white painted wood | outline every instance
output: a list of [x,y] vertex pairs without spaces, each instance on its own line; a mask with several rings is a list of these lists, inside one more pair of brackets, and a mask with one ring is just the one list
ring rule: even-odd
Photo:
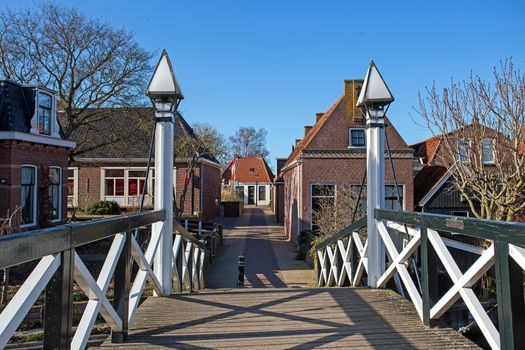
[[182,241],[182,236],[180,235],[176,235],[174,240],[173,249],[172,248],[173,254],[172,265],[173,273],[175,284],[175,291],[178,292],[182,292],[182,280],[177,265],[178,257],[181,251]]
[[509,244],[509,255],[518,263],[521,268],[525,270],[525,249],[521,247],[511,244]]
[[201,250],[200,259],[199,282],[200,280],[200,289],[204,289],[206,284],[205,283],[204,275],[205,261],[206,252],[203,250]]
[[[398,273],[400,277],[403,282],[406,289],[421,319],[423,318],[423,307],[422,300],[421,296],[410,275],[405,265],[403,264],[397,264],[396,267]],[[394,261],[398,258],[399,254],[394,244],[391,239],[386,226],[384,222],[379,221],[377,226],[380,236],[382,239],[388,253],[392,260]]]
[[[99,307],[99,311],[111,328],[117,331],[122,331],[122,321],[105,295],[100,289],[96,282],[83,262],[76,252],[75,254],[75,261],[74,278],[79,286],[89,298],[91,300],[95,300],[97,304],[101,304],[102,308]],[[88,332],[88,328],[84,328],[80,330],[86,333]]]
[[[143,254],[141,249],[139,245],[136,241],[134,237],[132,237],[131,244],[131,254],[133,258],[139,267],[140,270],[144,270],[148,272],[147,277],[150,282],[151,282],[155,292],[159,295],[163,295],[160,293],[163,293],[161,289],[162,288],[161,283],[158,279],[151,266],[151,262],[147,260]],[[171,267],[171,257],[170,259],[170,269]]]
[[[139,269],[131,287],[130,291],[128,320],[129,326],[131,329],[132,322],[142,294],[148,277],[150,273],[146,270]],[[161,238],[160,231],[156,232],[152,231],[151,238],[145,253],[144,257],[148,263],[152,261],[158,247],[160,238]]]
[[[154,262],[154,268],[155,274],[160,284],[160,293],[155,289],[156,295],[167,296],[171,294],[172,288],[172,268],[171,262],[172,258],[173,234],[173,167],[174,155],[173,151],[174,135],[173,113],[171,110],[171,104],[165,103],[155,103],[156,110],[155,117],[164,119],[157,119],[155,131],[155,184],[154,209],[164,209],[166,212],[166,217],[163,223],[156,223],[152,225],[152,236],[155,234],[160,234],[159,246],[156,252]],[[169,117],[171,120],[165,120]]]
[[320,270],[319,274],[318,287],[322,287],[326,285],[327,277],[327,270],[326,253],[326,249],[321,249],[323,250],[317,251],[318,255]]
[[192,267],[191,265],[192,283],[193,287],[197,290],[200,289],[199,272],[198,273],[199,263],[199,258],[200,248],[195,245],[194,244],[192,255]]
[[352,282],[352,286],[357,287],[362,277],[364,271],[368,272],[368,259],[367,255],[368,247],[368,240],[366,240],[364,246],[363,245],[359,236],[358,232],[353,232],[352,237],[357,249],[359,256],[359,261],[354,278]]
[[470,288],[481,278],[483,274],[491,268],[494,264],[494,245],[491,245],[476,261],[458,280],[430,310],[430,317],[433,319],[437,319],[443,315],[460,297],[459,291],[463,288]]
[[347,241],[346,248],[343,240],[337,240],[338,249],[340,253],[342,260],[342,265],[339,276],[337,282],[338,287],[343,287],[346,277],[351,278],[351,251],[352,237],[350,234]]
[[326,283],[327,286],[331,286],[335,283],[337,276],[337,270],[338,272],[337,265],[336,255],[337,253],[337,245],[333,250],[331,246],[327,246],[326,251],[328,259],[329,270],[328,271],[328,279]]
[[60,254],[56,254],[43,257],[31,273],[11,300],[6,306],[0,315],[0,348],[4,348],[39,296],[46,286],[49,281],[60,266]]
[[367,224],[368,246],[368,287],[376,287],[378,280],[384,271],[385,265],[385,248],[382,242],[377,228],[378,223],[374,216],[374,210],[378,208],[384,208],[385,182],[384,159],[384,113],[379,110],[367,110],[366,122],[367,126],[366,131],[366,148],[367,170]]
[[[469,310],[472,316],[477,323],[492,349],[500,349],[499,334],[483,307],[475,295],[471,288],[460,288],[459,293]],[[460,279],[463,275],[442,240],[437,231],[428,228],[428,238],[431,243],[454,284],[460,284]],[[480,263],[481,268],[484,264],[482,259]],[[484,257],[486,258],[490,256],[490,252]],[[438,309],[435,309],[435,315],[437,315]]]
[[[90,290],[89,294],[93,296],[88,302],[78,325],[71,344],[71,349],[84,349],[86,346],[102,304],[102,302],[94,292]],[[125,234],[116,234],[110,248],[96,283],[101,293],[106,300],[105,296],[116,266],[125,243]],[[108,322],[114,331],[121,331],[122,327],[122,322],[120,318],[113,308],[113,306],[108,303],[111,310],[106,310],[104,318],[109,317],[118,319],[118,324],[116,328],[113,320]],[[80,263],[84,265],[76,253],[75,258],[75,270]],[[81,262],[77,264],[77,257]],[[106,303],[105,308],[109,307]]]
[[186,242],[185,245],[185,250],[183,255],[184,257],[182,263],[182,279],[187,285],[189,287],[192,281],[191,272],[189,265],[191,263],[192,255],[193,244],[190,242]]
[[458,249],[464,251],[475,254],[480,255],[485,251],[482,248],[472,245],[454,240],[442,237],[441,238],[441,239],[447,247]]
[[421,241],[420,233],[416,233],[416,234],[399,254],[397,257],[393,258],[390,265],[382,276],[378,279],[378,288],[385,288],[386,284],[392,277],[400,264],[404,264],[408,259],[420,245]]

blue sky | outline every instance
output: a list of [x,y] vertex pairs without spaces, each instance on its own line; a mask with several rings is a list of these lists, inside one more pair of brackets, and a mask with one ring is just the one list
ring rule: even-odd
[[[324,111],[343,93],[343,79],[363,78],[370,60],[374,59],[396,99],[389,110],[389,116],[407,142],[412,143],[428,137],[429,133],[414,124],[410,116],[417,103],[418,92],[435,82],[440,87],[446,86],[452,77],[457,80],[466,78],[472,70],[489,80],[493,65],[511,56],[518,67],[523,68],[525,63],[525,2],[521,1],[321,1],[270,0],[174,1],[71,0],[59,2],[75,6],[83,12],[134,32],[141,45],[160,54],[163,47],[167,49],[186,97],[180,108],[189,122],[204,122],[215,126],[228,137],[240,126],[264,127],[268,132],[268,146],[271,158],[288,156],[294,140],[302,136],[303,126],[313,124],[316,112]],[[33,6],[33,0],[0,0],[0,8]]]

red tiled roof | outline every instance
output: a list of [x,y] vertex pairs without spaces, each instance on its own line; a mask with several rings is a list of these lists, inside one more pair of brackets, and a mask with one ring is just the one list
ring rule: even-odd
[[298,143],[294,150],[291,154],[283,167],[284,168],[291,164],[291,163],[297,159],[300,154],[306,147],[311,141],[319,131],[329,118],[330,116],[339,104],[344,98],[344,96],[341,96],[323,115],[315,124],[308,134]]
[[[238,157],[236,160],[234,181],[243,182],[273,182],[274,175],[269,167],[263,157],[257,156],[251,156],[247,157]],[[232,162],[231,161],[227,168],[222,175],[223,179],[232,180],[232,171],[231,173]]]
[[414,149],[416,156],[422,159],[423,164],[431,164],[434,159],[436,155],[442,139],[441,135],[438,135],[414,144],[409,146]]

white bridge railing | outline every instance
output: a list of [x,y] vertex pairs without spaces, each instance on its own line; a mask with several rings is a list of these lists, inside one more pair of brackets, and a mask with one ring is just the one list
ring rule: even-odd
[[[152,268],[153,262],[161,237],[162,229],[139,239],[132,233],[135,229],[147,227],[156,222],[164,222],[166,215],[164,210],[136,214],[9,235],[0,238],[0,269],[38,260],[36,266],[0,315],[0,349],[6,345],[44,290],[44,348],[85,349],[99,313],[111,328],[113,342],[124,342],[148,283],[157,295],[162,295],[158,278]],[[204,268],[207,250],[202,243],[178,223],[174,221],[174,235],[171,264],[174,282],[174,291],[179,292],[184,289],[193,290],[204,288]],[[94,277],[75,249],[92,242],[111,238],[112,242],[98,275]],[[88,300],[78,324],[73,333],[73,290],[74,282],[82,291]],[[108,296],[108,290],[113,279],[113,301]]]
[[[393,211],[376,209],[375,216],[380,237],[386,251],[386,264],[376,286],[371,287],[385,288],[390,281],[402,295],[407,294],[423,322],[429,326],[444,315],[459,299],[463,301],[492,349],[525,349],[525,317],[523,273],[525,269],[525,225],[447,216]],[[368,260],[367,253],[368,242],[362,232],[366,227],[366,219],[361,219],[317,246],[318,270],[318,286],[352,286],[367,285],[363,277],[372,262]],[[494,266],[497,299],[498,327],[492,322],[472,287]],[[463,273],[450,250],[454,249],[479,255],[476,261]],[[451,238],[454,234],[490,241],[490,245],[486,250]],[[443,293],[439,293],[438,272],[446,273],[453,285]]]

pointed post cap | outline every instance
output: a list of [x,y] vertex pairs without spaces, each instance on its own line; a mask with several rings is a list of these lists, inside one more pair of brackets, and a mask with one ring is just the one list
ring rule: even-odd
[[153,99],[158,99],[181,100],[185,98],[175,76],[169,57],[165,49],[162,54],[148,85],[146,92],[147,96]]
[[357,107],[362,107],[369,105],[384,106],[389,104],[394,101],[394,98],[380,73],[375,64],[373,60],[369,66],[357,103]]

